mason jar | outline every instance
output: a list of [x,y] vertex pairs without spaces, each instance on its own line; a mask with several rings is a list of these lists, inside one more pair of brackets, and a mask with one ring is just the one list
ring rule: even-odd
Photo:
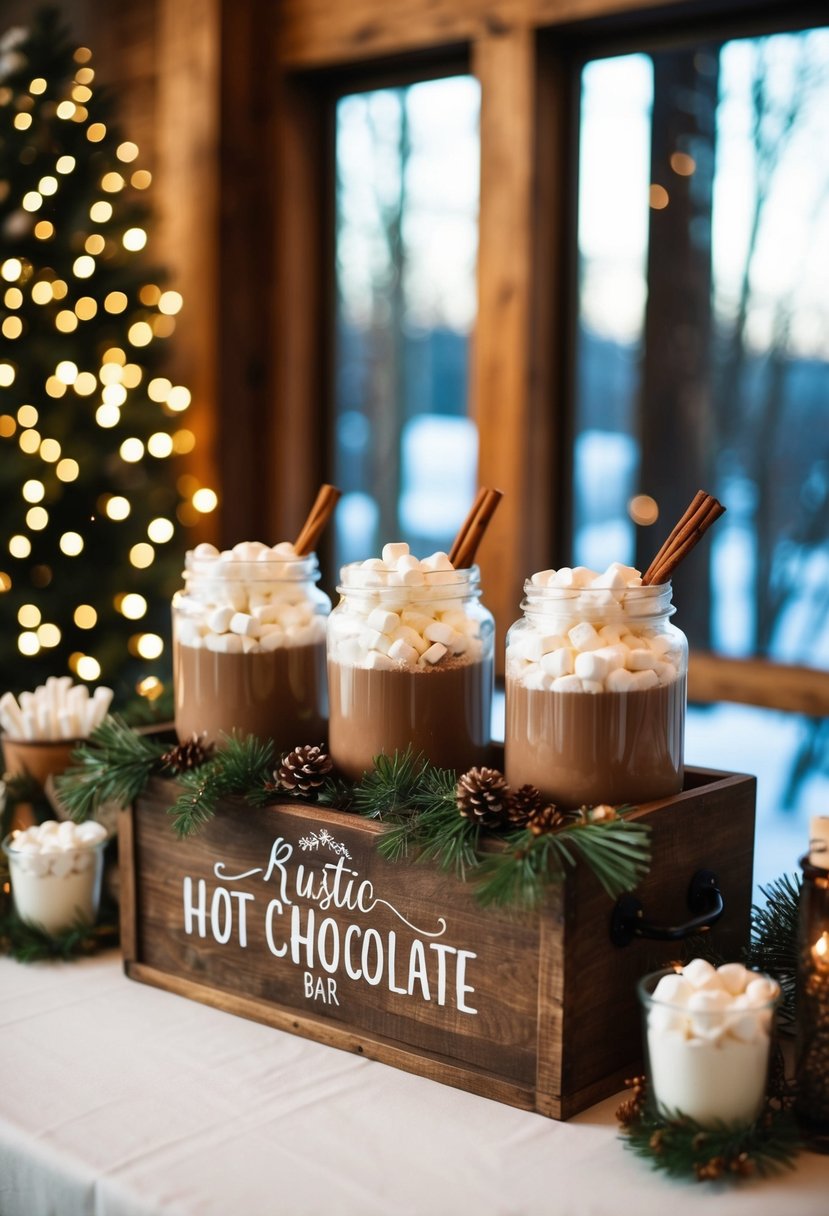
[[318,561],[314,554],[299,558],[290,556],[291,546],[277,546],[275,550],[253,542],[220,554],[210,545],[201,546],[186,555],[183,589],[173,599],[173,652],[176,731],[181,742],[196,734],[215,744],[233,732],[273,740],[277,754],[301,744],[320,744],[326,734],[327,704],[325,661],[325,620],[330,610],[330,599],[318,588]]
[[384,585],[374,558],[367,564],[355,563],[342,568],[340,598],[328,621],[329,742],[332,759],[339,770],[355,781],[372,768],[375,757],[413,749],[437,766],[463,771],[488,761],[493,680],[494,620],[481,601],[478,567],[425,571],[419,585]]
[[513,789],[527,783],[536,786],[546,798],[562,806],[637,804],[674,795],[682,789],[688,648],[684,634],[672,624],[671,584],[617,588],[545,586],[526,581],[522,618],[512,626],[507,635],[505,770]]

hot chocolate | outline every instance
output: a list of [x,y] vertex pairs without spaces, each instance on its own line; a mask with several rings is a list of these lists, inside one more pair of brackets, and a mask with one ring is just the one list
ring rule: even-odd
[[271,549],[257,542],[244,542],[221,554],[210,545],[201,545],[186,557],[185,588],[174,600],[174,673],[176,730],[182,741],[196,734],[213,743],[234,732],[273,739],[279,752],[302,743],[320,743],[326,735],[325,619],[331,603],[315,586],[317,567],[315,556],[297,557],[294,547],[285,541]]
[[413,670],[400,666],[386,671],[329,663],[329,693],[331,705],[330,751],[339,769],[352,780],[357,780],[372,766],[375,755],[403,752],[410,746],[437,766],[464,770],[486,762],[490,727],[488,713],[492,683],[492,659],[469,663],[454,661],[443,667]]
[[404,751],[410,747],[438,766],[462,769],[485,762],[488,750],[493,670],[493,625],[491,615],[478,603],[478,568],[455,570],[444,552],[418,561],[403,543],[386,545],[382,556],[343,568],[340,602],[331,615],[328,628],[328,669],[330,700],[330,752],[338,768],[351,778],[359,778],[377,755]]

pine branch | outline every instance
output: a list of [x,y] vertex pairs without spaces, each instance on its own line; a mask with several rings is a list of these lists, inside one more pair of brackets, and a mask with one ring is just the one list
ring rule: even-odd
[[648,1161],[653,1169],[662,1171],[673,1177],[690,1179],[734,1181],[757,1174],[764,1177],[794,1167],[794,1160],[802,1145],[796,1122],[789,1111],[768,1106],[765,1113],[754,1124],[738,1127],[703,1128],[693,1120],[683,1116],[668,1120],[656,1115],[647,1105],[623,1128],[626,1146],[638,1156]]
[[180,784],[184,787],[169,812],[172,817],[174,830],[181,837],[192,835],[214,816],[219,802],[227,796],[244,796],[250,804],[256,796],[256,791],[261,790],[273,769],[273,742],[250,735],[240,736],[234,735],[223,739],[221,750],[206,764],[180,778]]
[[382,754],[375,757],[373,770],[364,774],[361,780],[354,788],[354,809],[364,817],[388,821],[398,821],[409,817],[415,808],[415,801],[420,792],[424,775],[429,766],[422,754],[416,754],[410,746],[404,753],[397,752],[391,757]]
[[767,902],[762,906],[753,904],[751,914],[751,940],[746,952],[745,963],[773,975],[781,985],[782,997],[779,1015],[784,1023],[793,1023],[795,1014],[795,997],[798,956],[797,942],[800,898],[802,885],[801,875],[784,875],[759,890]]
[[160,757],[166,750],[166,745],[138,734],[117,714],[106,717],[86,741],[73,752],[74,765],[55,781],[58,795],[74,820],[79,822],[91,817],[101,804],[111,800],[122,806],[130,805],[141,793],[153,772],[159,768]]
[[117,945],[119,935],[117,914],[110,916],[93,926],[77,925],[57,936],[50,936],[45,931],[21,921],[12,910],[0,917],[0,953],[4,953],[23,963],[54,959],[71,960],[109,946]]

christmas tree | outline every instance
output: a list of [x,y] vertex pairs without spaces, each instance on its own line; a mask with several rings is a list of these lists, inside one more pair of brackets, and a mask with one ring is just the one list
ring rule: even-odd
[[195,440],[181,416],[191,402],[188,390],[157,373],[160,348],[174,330],[182,297],[164,288],[162,276],[147,263],[149,171],[139,167],[137,146],[118,133],[111,96],[96,85],[91,51],[73,45],[54,12],[43,11],[28,28],[10,29],[0,41],[0,452],[0,689],[29,690],[53,673],[109,683],[123,694],[143,678],[148,689],[169,671],[169,600],[179,581],[184,546],[181,529],[217,503],[212,491],[183,480],[175,458],[192,450]]

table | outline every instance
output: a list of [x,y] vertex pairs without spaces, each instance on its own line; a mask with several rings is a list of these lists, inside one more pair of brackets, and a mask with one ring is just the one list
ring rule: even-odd
[[247,1021],[128,980],[114,952],[76,963],[23,965],[0,958],[0,1214],[8,1216],[356,1216],[617,1216],[621,1211],[641,1216],[698,1216],[708,1201],[719,1216],[822,1216],[829,1210],[829,1159],[804,1153],[794,1174],[729,1190],[666,1181],[621,1148],[614,1119],[615,1097],[563,1125]]

